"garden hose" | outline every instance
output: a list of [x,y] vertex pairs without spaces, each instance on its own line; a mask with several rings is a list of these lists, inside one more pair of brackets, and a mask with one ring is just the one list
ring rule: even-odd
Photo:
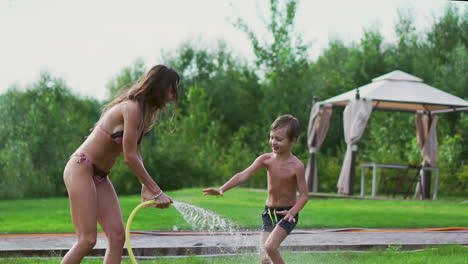
[[126,245],[128,253],[129,256],[132,263],[133,264],[137,264],[137,262],[132,250],[130,238],[130,229],[133,219],[136,214],[138,210],[145,206],[155,203],[156,202],[152,200],[141,203],[136,207],[135,207],[131,213],[127,221],[126,228],[125,238],[126,240]]

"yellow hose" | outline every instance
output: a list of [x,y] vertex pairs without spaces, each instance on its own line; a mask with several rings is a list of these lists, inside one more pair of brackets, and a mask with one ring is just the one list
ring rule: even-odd
[[155,203],[155,201],[151,200],[152,201],[147,201],[140,204],[136,207],[134,209],[131,213],[127,221],[126,228],[126,235],[125,233],[126,241],[126,245],[130,259],[133,264],[137,264],[137,262],[132,250],[131,244],[130,233],[130,229],[133,219],[137,212],[142,207]]

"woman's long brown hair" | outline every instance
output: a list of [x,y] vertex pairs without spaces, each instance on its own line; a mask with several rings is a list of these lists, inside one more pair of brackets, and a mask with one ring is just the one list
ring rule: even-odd
[[161,109],[163,109],[167,102],[167,95],[169,90],[173,89],[177,101],[178,98],[178,86],[180,78],[177,72],[173,69],[164,65],[157,65],[153,67],[138,80],[138,82],[129,89],[120,94],[104,107],[102,114],[114,106],[127,100],[135,100],[139,102],[143,115],[142,121],[140,125],[144,132],[147,132],[151,129],[155,122]]

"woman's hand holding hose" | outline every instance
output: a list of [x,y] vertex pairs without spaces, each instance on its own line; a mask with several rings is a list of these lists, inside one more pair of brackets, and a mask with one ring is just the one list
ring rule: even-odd
[[173,199],[169,196],[165,194],[162,190],[160,192],[156,194],[153,193],[147,188],[143,185],[141,194],[142,196],[142,202],[144,202],[153,200],[156,202],[155,203],[148,206],[149,207],[156,207],[161,209],[168,208],[173,201]]

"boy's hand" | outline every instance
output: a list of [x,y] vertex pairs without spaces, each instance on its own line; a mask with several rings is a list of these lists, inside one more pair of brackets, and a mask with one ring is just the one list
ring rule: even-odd
[[296,221],[294,217],[295,217],[295,214],[293,214],[289,211],[288,210],[284,210],[282,211],[276,211],[276,214],[283,215],[285,215],[283,219],[281,221],[285,220],[286,221],[295,223]]
[[209,188],[203,190],[204,194],[205,195],[223,195],[223,191],[221,189]]

